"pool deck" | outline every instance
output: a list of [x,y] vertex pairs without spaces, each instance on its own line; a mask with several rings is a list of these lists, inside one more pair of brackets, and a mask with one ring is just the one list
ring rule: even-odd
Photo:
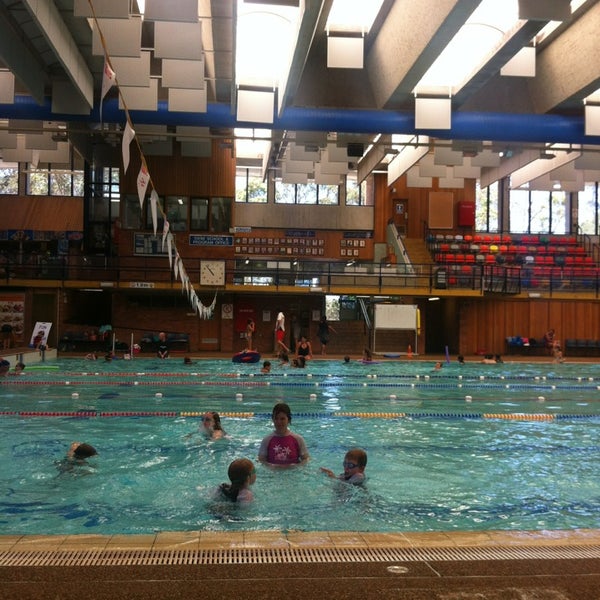
[[[52,599],[128,599],[162,600],[168,598],[296,598],[430,600],[600,600],[600,529],[561,531],[513,531],[369,533],[352,532],[350,522],[346,532],[261,531],[241,532],[191,531],[187,532],[163,532],[147,535],[0,535],[0,597],[4,600]],[[551,362],[550,358],[535,360],[511,355],[506,362]],[[443,361],[445,357],[427,355],[412,360]],[[193,358],[230,358],[222,353]],[[573,359],[567,362],[598,362],[586,357]],[[343,358],[326,355],[327,360]]]
[[213,531],[163,532],[152,535],[112,535],[0,536],[0,587],[3,600],[38,598],[134,599],[195,598],[337,598],[433,600],[598,600],[600,596],[600,530],[574,530],[570,531],[526,531],[402,533],[388,534],[345,532],[217,532]]

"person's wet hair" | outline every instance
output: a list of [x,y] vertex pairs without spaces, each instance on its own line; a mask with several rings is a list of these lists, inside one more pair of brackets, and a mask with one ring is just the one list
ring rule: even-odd
[[287,417],[291,424],[292,418],[291,410],[288,404],[284,403],[277,403],[274,407],[272,413],[272,418],[275,418],[277,414],[284,413]]

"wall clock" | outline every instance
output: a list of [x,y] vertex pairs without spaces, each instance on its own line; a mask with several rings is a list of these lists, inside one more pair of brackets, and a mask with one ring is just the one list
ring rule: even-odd
[[219,260],[202,260],[200,266],[200,285],[207,286],[221,286],[225,285],[225,261]]

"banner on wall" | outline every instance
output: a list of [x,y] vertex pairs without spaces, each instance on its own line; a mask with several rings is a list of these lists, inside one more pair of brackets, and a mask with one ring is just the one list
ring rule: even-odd
[[48,336],[53,322],[36,322],[35,327],[34,325],[32,336],[31,335],[30,347],[34,348],[38,348],[41,346],[47,346]]

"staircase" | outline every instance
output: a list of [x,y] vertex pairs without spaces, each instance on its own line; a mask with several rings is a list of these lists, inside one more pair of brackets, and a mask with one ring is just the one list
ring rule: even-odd
[[408,256],[409,261],[414,265],[430,265],[435,263],[427,247],[425,240],[418,238],[403,238],[402,240]]

